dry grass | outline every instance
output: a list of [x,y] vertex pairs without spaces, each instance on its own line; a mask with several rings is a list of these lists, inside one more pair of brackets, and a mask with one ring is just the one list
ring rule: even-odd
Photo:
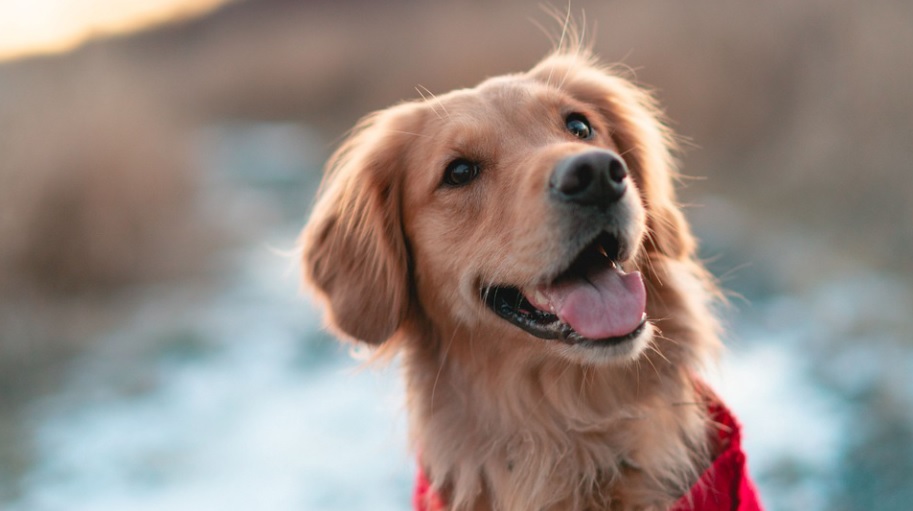
[[[0,140],[3,185],[0,189],[0,238],[4,240],[0,256],[2,287],[33,284],[57,292],[103,289],[161,276],[181,266],[194,253],[186,253],[194,177],[188,163],[186,142],[179,127],[171,125],[156,110],[155,106],[94,89],[91,97],[40,104],[18,119],[11,135]],[[100,95],[109,108],[99,108]]]

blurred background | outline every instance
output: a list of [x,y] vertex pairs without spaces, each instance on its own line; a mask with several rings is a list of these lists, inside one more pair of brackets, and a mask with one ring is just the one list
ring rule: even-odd
[[[17,511],[258,509],[283,510],[407,510],[413,472],[396,369],[364,369],[320,329],[319,314],[299,289],[292,247],[305,219],[326,157],[360,115],[417,96],[419,84],[435,93],[473,85],[489,76],[528,69],[552,47],[540,24],[553,33],[560,27],[534,2],[214,0],[1,0],[0,5],[0,508]],[[724,309],[728,348],[715,382],[745,424],[750,465],[771,510],[908,510],[913,498],[913,177],[913,3],[905,0],[627,2],[574,0],[571,7],[605,62],[622,62],[659,95],[677,132],[687,139],[682,196],[709,265],[733,297]]]

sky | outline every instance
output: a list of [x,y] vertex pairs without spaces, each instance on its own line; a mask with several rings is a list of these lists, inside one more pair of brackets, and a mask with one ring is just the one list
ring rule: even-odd
[[95,36],[128,32],[166,21],[188,17],[206,12],[230,0],[0,0],[0,60],[7,60],[29,55],[67,51]]

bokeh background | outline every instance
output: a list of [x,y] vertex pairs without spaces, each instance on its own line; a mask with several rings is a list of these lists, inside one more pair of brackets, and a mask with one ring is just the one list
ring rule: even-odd
[[[488,76],[527,69],[548,52],[559,25],[535,2],[212,0],[1,0],[0,19],[0,508],[17,511],[254,509],[289,510],[407,510],[413,469],[395,368],[365,369],[320,329],[319,314],[299,289],[291,248],[309,209],[323,161],[361,114],[417,96],[416,85],[437,92],[473,85]],[[660,97],[676,130],[687,140],[682,195],[710,266],[733,296],[722,310],[729,349],[713,379],[745,424],[751,467],[770,510],[909,510],[913,499],[913,64],[913,2],[903,0],[622,2],[574,0],[570,8],[606,62],[622,62]]]

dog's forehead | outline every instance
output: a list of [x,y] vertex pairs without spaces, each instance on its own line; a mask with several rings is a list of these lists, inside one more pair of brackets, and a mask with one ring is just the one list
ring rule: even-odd
[[564,92],[532,79],[520,76],[509,75],[490,79],[471,89],[462,89],[435,97],[430,97],[418,104],[423,111],[420,130],[430,144],[441,150],[459,151],[464,148],[498,145],[512,138],[519,144],[535,143],[553,135],[564,116],[581,108],[581,104]]
[[534,115],[548,113],[564,108],[571,100],[566,94],[559,90],[528,78],[513,76],[491,78],[474,88],[455,91],[441,99],[440,106],[448,109],[442,113],[451,120],[462,121],[475,121],[479,122],[491,120],[509,121]]

